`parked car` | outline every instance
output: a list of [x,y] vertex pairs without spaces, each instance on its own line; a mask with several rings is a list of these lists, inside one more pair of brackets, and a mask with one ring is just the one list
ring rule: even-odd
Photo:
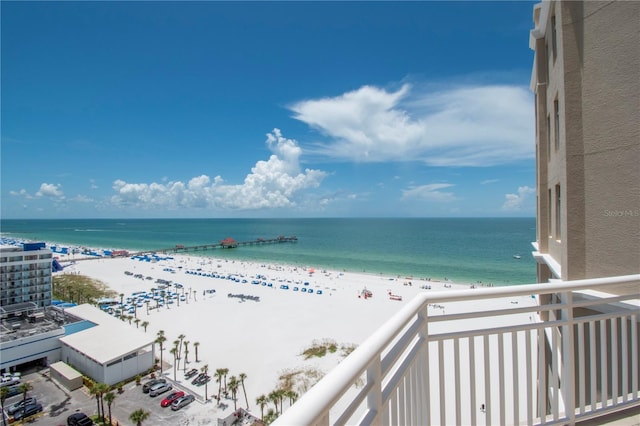
[[21,382],[20,377],[12,376],[4,376],[0,378],[0,386],[4,387],[6,386],[19,385]]
[[168,383],[164,382],[166,383],[160,383],[156,384],[150,388],[149,393],[150,396],[153,397],[168,391],[172,389],[172,384]]
[[186,395],[183,391],[174,391],[166,397],[161,401],[161,407],[166,407],[170,405],[176,400]]
[[12,415],[27,405],[34,404],[38,403],[37,402],[36,398],[32,397],[29,397],[25,399],[22,399],[14,404],[9,406],[6,410],[8,415]]
[[143,393],[149,393],[151,387],[157,384],[166,382],[166,380],[162,378],[156,378],[158,379],[153,379],[145,383],[142,388]]
[[8,398],[22,393],[22,392],[20,389],[20,385],[10,385],[12,386],[7,386],[8,392],[6,397]]
[[79,412],[71,415],[67,417],[67,426],[93,426],[94,422],[86,414]]
[[40,403],[30,404],[25,406],[23,410],[18,410],[14,415],[14,421],[16,421],[33,416],[39,412],[43,411],[43,407]]
[[189,394],[182,397],[174,401],[171,405],[171,409],[175,411],[180,409],[189,404],[195,400],[194,396]]

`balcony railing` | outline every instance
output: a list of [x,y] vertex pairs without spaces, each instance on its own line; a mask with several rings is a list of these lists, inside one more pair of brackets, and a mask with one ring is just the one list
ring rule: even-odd
[[[564,282],[481,289],[420,293],[280,416],[274,425],[302,425],[357,424],[361,425],[500,424],[565,424],[599,417],[640,405],[638,355],[640,339],[638,334],[640,274],[634,275]],[[512,298],[534,297],[536,304],[516,303]],[[500,308],[486,308],[495,305],[501,299]],[[442,308],[434,315],[434,306]]]

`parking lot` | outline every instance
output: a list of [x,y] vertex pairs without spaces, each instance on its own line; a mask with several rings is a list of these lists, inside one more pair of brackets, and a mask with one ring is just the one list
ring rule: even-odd
[[[142,387],[133,382],[124,386],[122,394],[114,391],[116,397],[111,407],[113,425],[117,424],[125,426],[136,426],[128,419],[131,413],[141,408],[151,414],[143,424],[150,425],[200,425],[217,424],[218,409],[212,400],[205,403],[198,399],[178,411],[174,411],[169,407],[164,408],[160,406],[160,401],[172,391],[153,397],[142,392]],[[27,395],[34,397],[44,407],[44,411],[34,419],[33,424],[45,426],[66,426],[66,420],[68,416],[76,412],[83,412],[90,416],[95,415],[97,411],[96,399],[90,395],[85,387],[70,392],[48,377],[48,368],[22,375],[22,381],[30,383],[34,388]],[[5,402],[5,408],[23,399],[22,394],[8,398]],[[108,408],[105,403],[105,412],[108,417]],[[142,384],[149,379],[144,377]]]

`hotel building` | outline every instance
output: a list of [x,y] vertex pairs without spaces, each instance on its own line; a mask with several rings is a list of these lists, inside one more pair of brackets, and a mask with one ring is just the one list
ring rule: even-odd
[[5,317],[5,309],[12,305],[24,303],[31,303],[40,308],[51,305],[52,295],[52,251],[45,248],[45,243],[26,243],[21,246],[0,246],[0,306],[2,310],[2,316]]

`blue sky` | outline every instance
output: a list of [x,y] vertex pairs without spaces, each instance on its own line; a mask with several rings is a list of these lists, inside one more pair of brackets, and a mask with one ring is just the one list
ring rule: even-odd
[[529,86],[533,53],[527,46],[534,2],[1,2],[1,213],[3,218],[306,217],[412,217],[535,216],[534,105]]

